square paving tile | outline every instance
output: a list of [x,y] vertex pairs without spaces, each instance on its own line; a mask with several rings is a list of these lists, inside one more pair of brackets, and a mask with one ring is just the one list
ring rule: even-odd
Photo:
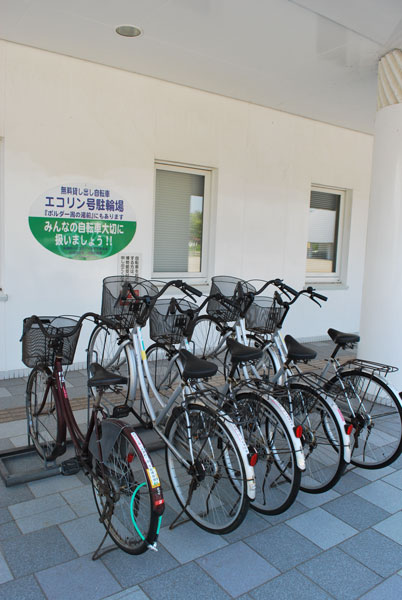
[[349,493],[326,504],[324,509],[335,516],[344,521],[357,530],[363,530],[377,523],[391,515],[388,512],[357,495],[353,493]]
[[2,480],[0,480],[0,507],[5,507],[29,500],[33,498],[33,496],[26,484],[22,484],[10,487],[6,487]]
[[330,596],[322,589],[310,580],[296,570],[292,570],[275,578],[258,588],[250,592],[253,599],[258,600],[288,600],[292,599],[303,600],[330,600]]
[[16,504],[10,505],[9,509],[15,520],[18,519],[27,517],[32,518],[36,515],[55,509],[62,507],[67,507],[67,504],[60,494],[51,494],[53,495],[37,498]]
[[271,525],[276,525],[286,521],[293,517],[305,512],[306,512],[307,508],[303,505],[296,500],[287,510],[280,514],[276,515],[259,515]]
[[[79,556],[82,556],[95,551],[105,534],[106,530],[102,523],[99,522],[99,515],[96,513],[61,524],[60,527],[64,534],[76,551]],[[105,542],[105,547],[113,543],[109,537]]]
[[357,600],[363,594],[382,581],[382,578],[377,575],[357,561],[347,555],[337,548],[333,548],[303,564],[298,566],[299,570],[335,598],[341,600]]
[[342,494],[348,493],[360,488],[367,484],[367,479],[353,471],[347,471],[341,478],[338,483],[334,486],[333,491]]
[[134,586],[117,593],[107,597],[107,600],[149,600],[148,596],[137,586]]
[[383,478],[382,480],[400,489],[402,489],[402,469],[399,470]]
[[233,597],[237,597],[264,583],[279,574],[280,572],[249,547],[242,542],[237,542],[199,559],[196,562]]
[[201,529],[191,522],[187,522],[178,526],[171,530],[167,527],[162,528],[159,535],[159,541],[170,553],[175,559],[181,563],[185,563],[223,547],[228,544],[221,536],[210,533]]
[[400,511],[391,516],[379,523],[373,526],[374,529],[385,535],[398,543],[398,544],[402,545],[402,511]]
[[0,553],[0,584],[1,584],[8,581],[13,579],[13,576],[8,566],[6,561]]
[[22,535],[21,532],[17,526],[14,521],[0,525],[0,540],[4,540],[5,539]]
[[329,501],[339,497],[341,495],[333,490],[328,491],[323,493],[317,494],[312,494],[300,491],[297,496],[297,501],[307,508],[315,508],[324,504]]
[[44,600],[45,597],[38,584],[34,576],[30,575],[31,576],[22,577],[4,584],[0,588],[0,600]]
[[386,580],[370,591],[362,596],[361,595],[361,600],[400,600],[402,597],[402,577],[395,575]]
[[34,496],[38,498],[44,496],[46,496],[81,486],[83,485],[76,475],[67,476],[59,475],[55,475],[55,476],[36,481],[31,482],[27,484]]
[[312,510],[291,519],[286,523],[290,526],[323,549],[327,549],[341,542],[357,533],[357,530],[321,508],[316,508]]
[[239,527],[236,528],[232,533],[226,534],[222,536],[227,542],[232,543],[239,541],[252,535],[259,532],[263,531],[271,526],[261,515],[252,510],[249,510],[246,517]]
[[280,524],[265,531],[247,538],[245,542],[274,566],[281,571],[285,571],[310,558],[317,555],[320,551],[319,547],[289,527],[285,524]]
[[87,600],[100,600],[111,594],[121,590],[121,587],[116,580],[105,566],[100,560],[92,561],[90,556],[86,556],[42,571],[35,574],[47,597],[59,600],[70,600],[73,598],[81,598]]
[[194,597],[198,600],[223,600],[230,599],[230,596],[197,565],[193,563],[190,563],[158,576],[153,577],[152,579],[141,584],[141,587],[148,596],[153,600],[183,600],[187,600]]
[[76,514],[72,510],[68,505],[39,513],[33,518],[29,516],[15,520],[17,524],[23,534],[66,522],[68,522],[76,518]]
[[120,550],[116,550],[105,555],[101,560],[107,567],[123,588],[127,588],[138,584],[149,579],[153,581],[160,574],[173,569],[180,564],[160,545],[158,545],[158,552],[149,551],[137,556],[132,556],[127,554]]
[[80,517],[95,513],[97,513],[97,510],[92,490],[92,486],[81,485],[80,487],[76,487],[73,489],[61,492],[62,496],[74,512]]
[[402,568],[402,546],[377,532],[372,530],[367,530],[342,543],[339,547],[345,552],[378,574],[383,577],[388,577]]
[[398,489],[392,485],[388,484],[383,481],[374,481],[366,486],[353,492],[376,505],[391,513],[394,513],[402,509],[402,490]]
[[14,538],[3,540],[0,544],[3,554],[14,576],[19,577],[39,571],[76,558],[77,554],[57,527],[50,527],[38,531]]
[[[6,523],[12,521],[13,519],[10,512],[9,512],[7,508],[3,508],[1,509],[0,510],[0,524]],[[1,494],[1,489],[0,492]]]
[[395,472],[395,468],[390,466],[380,469],[364,469],[359,467],[354,469],[354,473],[370,481],[375,481],[380,479],[387,475]]

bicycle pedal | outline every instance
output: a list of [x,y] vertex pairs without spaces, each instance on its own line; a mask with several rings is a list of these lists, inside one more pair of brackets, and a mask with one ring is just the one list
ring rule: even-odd
[[113,408],[113,411],[112,416],[115,418],[125,418],[129,416],[130,412],[130,407],[126,405],[118,405]]
[[64,461],[60,464],[60,471],[62,475],[69,476],[77,473],[80,471],[81,467],[77,458],[75,456],[74,458],[68,459]]

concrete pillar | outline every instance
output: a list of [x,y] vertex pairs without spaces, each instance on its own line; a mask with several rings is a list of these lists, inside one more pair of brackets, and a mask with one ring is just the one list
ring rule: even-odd
[[390,376],[390,381],[395,384],[398,391],[402,390],[402,50],[395,49],[380,59],[378,77],[378,111],[376,116],[370,201],[360,333],[359,357],[398,366],[401,370],[398,374]]

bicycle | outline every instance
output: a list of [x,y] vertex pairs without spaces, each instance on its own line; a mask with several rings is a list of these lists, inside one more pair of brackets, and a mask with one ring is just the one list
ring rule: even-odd
[[[317,375],[318,386],[333,396],[345,417],[347,426],[351,429],[351,464],[368,469],[382,468],[393,463],[402,452],[402,404],[398,393],[386,378],[389,373],[397,371],[396,367],[362,359],[353,359],[341,364],[337,356],[341,349],[352,348],[361,338],[357,335],[330,328],[327,333],[335,345],[334,351],[326,360],[322,369]],[[264,354],[258,370],[267,378],[278,378],[295,371],[300,374],[300,370],[294,362],[292,366],[289,361],[295,353],[307,361],[315,357],[315,353],[307,346],[300,344],[289,335],[282,339],[279,331],[292,304],[302,295],[306,295],[316,302],[325,298],[310,287],[305,290],[297,291],[287,287],[287,291],[290,296],[286,302],[276,297],[276,302],[281,304],[283,313],[277,329],[268,336],[264,336],[256,330],[252,338],[256,346],[263,349]],[[250,317],[254,320],[253,310],[261,311],[256,300],[256,309],[250,309]]]
[[[295,499],[300,485],[301,472],[305,467],[303,451],[300,440],[301,428],[296,432],[285,410],[271,397],[250,384],[228,382],[219,387],[201,382],[196,383],[197,388],[209,397],[211,401],[231,416],[241,432],[248,447],[256,451],[259,460],[254,464],[256,480],[256,497],[249,506],[262,514],[278,514],[289,508]],[[208,298],[199,306],[173,298],[171,300],[159,299],[152,310],[150,321],[150,336],[154,343],[147,348],[147,357],[159,392],[164,395],[171,393],[180,380],[183,369],[181,348],[188,352],[192,350],[191,332],[197,315],[211,298]],[[235,357],[244,360],[253,360],[261,356],[260,352],[238,344],[236,350]]]
[[158,474],[147,451],[136,431],[121,420],[108,418],[101,404],[103,392],[110,386],[125,383],[125,377],[108,372],[98,364],[93,365],[88,383],[97,390],[86,431],[82,432],[74,416],[68,396],[63,367],[72,364],[83,320],[92,317],[96,322],[106,324],[105,320],[93,313],[87,313],[77,320],[67,317],[39,317],[34,315],[24,320],[22,340],[22,354],[24,364],[32,369],[27,384],[26,401],[28,436],[45,464],[56,459],[66,452],[68,431],[75,451],[75,457],[60,464],[61,473],[67,475],[75,473],[82,469],[91,481],[95,501],[100,519],[106,530],[105,535],[93,557],[98,559],[100,549],[108,534],[119,548],[130,554],[140,554],[149,549],[157,550],[157,540],[164,508],[164,499]]
[[[257,365],[248,366],[240,361],[233,369],[231,365],[231,350],[226,350],[226,343],[233,338],[244,344],[249,344],[250,340],[246,331],[245,321],[256,298],[271,284],[285,290],[287,286],[279,279],[268,281],[258,290],[248,282],[233,277],[219,276],[212,279],[211,292],[220,289],[224,298],[217,306],[215,302],[207,307],[207,314],[200,318],[202,330],[210,336],[208,340],[202,342],[202,334],[196,337],[199,347],[208,349],[203,356],[209,360],[217,360],[225,375],[237,381],[252,381],[260,390],[264,390],[274,397],[284,406],[295,426],[301,425],[303,429],[302,442],[305,452],[306,468],[302,475],[300,490],[312,493],[317,493],[329,490],[336,484],[350,461],[350,430],[345,427],[345,421],[328,390],[321,390],[315,377],[284,378],[282,372],[269,379],[261,376],[260,371],[264,359],[257,360]],[[269,310],[269,319],[264,321],[265,331],[275,329],[283,316],[283,309],[272,301]],[[292,357],[294,361],[306,359],[295,352]],[[264,351],[265,345],[259,341],[255,346]],[[197,321],[193,332],[196,334]]]
[[[103,280],[102,313],[114,321],[119,333],[117,343],[111,355],[106,355],[98,340],[108,338],[109,332],[105,327],[97,326],[91,335],[88,351],[88,365],[101,359],[104,367],[115,372],[126,368],[129,375],[127,393],[123,403],[113,407],[113,414],[134,415],[144,426],[153,428],[166,445],[166,462],[169,479],[182,511],[170,527],[174,527],[180,516],[184,513],[200,527],[214,533],[228,533],[237,527],[245,517],[249,502],[255,495],[255,478],[248,449],[238,429],[230,417],[213,405],[202,390],[194,389],[193,382],[199,379],[213,376],[217,370],[214,364],[195,359],[190,353],[182,355],[183,369],[180,384],[167,400],[160,395],[149,368],[142,331],[156,302],[171,285],[187,294],[199,295],[198,291],[180,280],[174,280],[165,284],[160,291],[152,282],[140,278],[128,277],[108,277]],[[136,394],[139,387],[140,397],[137,403]]]

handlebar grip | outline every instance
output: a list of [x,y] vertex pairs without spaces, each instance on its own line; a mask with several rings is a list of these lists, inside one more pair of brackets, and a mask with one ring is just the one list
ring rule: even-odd
[[203,295],[201,291],[198,289],[191,286],[184,282],[183,281],[183,286],[184,290],[191,294],[195,296],[200,297]]
[[294,296],[297,296],[298,294],[298,292],[291,287],[286,284],[282,282],[278,287],[279,287],[284,290],[288,292]]
[[317,293],[315,292],[313,292],[314,297],[315,297],[323,301],[327,301],[328,299],[329,298],[325,296]]

